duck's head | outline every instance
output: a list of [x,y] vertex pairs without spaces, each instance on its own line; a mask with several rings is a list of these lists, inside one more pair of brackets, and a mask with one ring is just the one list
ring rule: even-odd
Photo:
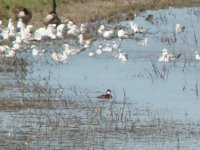
[[109,88],[106,92],[106,94],[111,95],[112,92]]
[[22,10],[25,14],[26,15],[30,14],[29,13],[28,9],[27,8],[23,8]]

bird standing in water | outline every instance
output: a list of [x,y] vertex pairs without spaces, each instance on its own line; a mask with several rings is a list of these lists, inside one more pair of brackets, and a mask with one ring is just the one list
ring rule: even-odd
[[112,99],[112,95],[111,94],[112,92],[109,88],[106,92],[106,94],[103,94],[99,96],[97,96],[97,98],[102,99]]

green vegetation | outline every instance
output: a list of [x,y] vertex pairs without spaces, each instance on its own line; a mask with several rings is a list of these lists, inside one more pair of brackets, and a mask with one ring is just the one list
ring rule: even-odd
[[[57,12],[61,18],[61,19],[65,20],[66,19],[70,19],[76,22],[93,21],[99,19],[107,19],[113,17],[119,19],[128,19],[134,15],[137,12],[143,11],[147,9],[151,9],[166,8],[170,6],[178,7],[191,6],[199,6],[200,0],[191,0],[193,1],[185,0],[176,0],[178,1],[170,0],[114,0],[57,0]],[[0,19],[4,19],[4,23],[9,18],[13,16],[13,10],[17,7],[21,6],[26,7],[31,10],[33,14],[33,18],[30,24],[37,25],[41,25],[41,21],[44,16],[51,10],[50,0],[13,0],[0,0],[1,5],[0,6]],[[122,15],[123,12],[129,15]]]

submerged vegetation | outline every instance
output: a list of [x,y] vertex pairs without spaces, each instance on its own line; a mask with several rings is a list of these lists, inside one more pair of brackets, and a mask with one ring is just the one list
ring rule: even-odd
[[[128,19],[132,19],[135,13],[143,11],[149,9],[153,9],[166,8],[170,6],[178,7],[193,6],[200,6],[200,0],[191,0],[193,1],[185,0],[142,0],[97,0],[56,0],[57,4],[57,12],[62,20],[69,19],[75,22],[81,22],[94,21],[100,19],[112,19],[114,18],[122,20]],[[50,0],[36,0],[38,1],[33,0],[29,1],[23,0],[0,0],[1,5],[0,6],[0,19],[7,20],[13,15],[13,10],[17,7],[21,6],[26,7],[32,11],[33,15],[32,19],[31,24],[36,25],[42,25],[41,21],[46,14],[51,10]]]
[[[137,143],[137,145],[142,145],[148,148],[153,144],[153,141],[157,141],[162,144],[158,146],[158,149],[167,148],[169,144],[184,148],[187,144],[182,142],[186,139],[186,142],[195,137],[198,142],[200,135],[199,131],[200,127],[198,123],[194,123],[187,119],[183,122],[178,120],[174,120],[168,110],[153,110],[152,106],[140,107],[140,108],[134,103],[129,103],[127,98],[125,96],[123,102],[116,102],[115,99],[113,101],[96,103],[86,96],[77,94],[74,98],[76,99],[72,100],[67,98],[63,100],[58,100],[54,101],[44,100],[36,101],[38,100],[23,100],[19,102],[13,101],[6,99],[0,101],[0,108],[10,112],[10,117],[12,123],[5,126],[9,130],[4,131],[1,129],[0,134],[2,138],[0,140],[0,147],[3,149],[108,149],[113,148],[118,149],[118,146],[122,146],[127,149],[133,149]],[[15,115],[11,114],[15,111]]]

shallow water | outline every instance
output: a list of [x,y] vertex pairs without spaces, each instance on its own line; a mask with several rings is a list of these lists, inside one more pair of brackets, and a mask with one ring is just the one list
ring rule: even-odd
[[[135,103],[138,109],[150,108],[156,114],[165,120],[174,120],[186,124],[192,122],[198,123],[200,114],[199,107],[200,102],[198,94],[200,75],[199,77],[200,67],[200,62],[195,60],[195,52],[199,47],[198,39],[200,38],[199,26],[200,20],[199,12],[200,8],[183,8],[181,9],[173,8],[163,10],[147,11],[142,13],[133,20],[140,25],[148,29],[148,34],[144,35],[135,34],[135,38],[122,40],[121,49],[127,52],[129,57],[128,62],[123,62],[113,57],[111,53],[104,53],[100,56],[92,57],[87,56],[89,52],[96,49],[99,43],[111,43],[114,39],[105,41],[101,39],[97,39],[92,46],[92,47],[77,55],[70,57],[67,64],[58,63],[52,60],[49,52],[61,50],[62,45],[56,45],[44,46],[48,51],[45,55],[36,57],[31,56],[29,49],[25,54],[29,64],[26,76],[20,85],[33,84],[37,84],[48,87],[56,88],[56,90],[63,92],[66,97],[79,97],[90,99],[95,107],[101,107],[96,96],[104,92],[108,89],[111,89],[113,93],[113,102],[123,102],[125,94],[127,102],[132,103],[132,108]],[[189,149],[195,149],[199,147],[198,138],[191,137],[184,130],[183,135],[170,137],[170,135],[156,138],[157,134],[148,134],[146,138],[144,135],[134,137],[134,134],[125,132],[120,133],[120,132],[109,134],[97,132],[95,137],[92,141],[90,130],[86,133],[89,127],[81,126],[81,128],[85,127],[87,129],[81,131],[83,135],[88,135],[88,141],[83,141],[87,143],[78,144],[75,140],[68,137],[63,137],[63,140],[70,140],[69,148],[77,149],[81,148],[110,149]],[[168,63],[156,62],[163,48],[182,53],[181,58],[174,63],[172,62]],[[175,33],[175,26],[177,22],[186,26],[186,31],[182,33]],[[137,115],[136,120],[140,118],[142,124],[148,120],[155,119],[153,115],[149,117],[148,115]],[[139,45],[135,39],[149,37],[147,46]],[[117,27],[122,26],[130,30],[129,21],[126,21],[115,24]],[[5,118],[1,117],[1,122],[2,128],[10,123],[10,117]],[[154,18],[153,23],[146,22],[144,18],[147,14],[153,14]],[[85,119],[87,118],[83,109],[77,110],[76,111],[78,117]],[[34,93],[28,92],[20,92],[21,85],[19,89],[18,95],[34,97]],[[157,77],[157,75],[153,70],[153,63],[156,67],[164,77]],[[75,112],[68,109],[64,110],[63,115],[68,117]],[[5,88],[4,91],[11,91],[2,96],[14,95],[13,91]],[[24,120],[31,117],[29,112],[25,112]],[[46,145],[44,141],[38,142],[37,145]],[[100,124],[100,129],[104,129],[105,124]],[[50,113],[52,112],[44,109],[44,113]],[[1,112],[1,116],[5,116],[5,112]],[[56,141],[52,144],[56,145],[60,142]],[[24,123],[15,125],[21,127]],[[15,81],[12,85],[19,85]],[[164,67],[167,72],[162,72]],[[19,117],[20,123],[23,119]],[[14,113],[9,113],[9,117]],[[49,130],[46,126],[44,129]],[[60,134],[53,133],[57,136]],[[75,136],[77,139],[80,135]],[[116,110],[120,112],[122,109]],[[108,140],[104,140],[105,136]],[[195,36],[197,40],[195,43]],[[14,123],[18,122],[16,119]],[[91,145],[91,143],[98,146]],[[119,40],[115,39],[118,43]],[[105,109],[109,112],[108,108]],[[74,126],[73,122],[71,125]]]
[[[104,41],[100,39],[96,41],[90,49],[85,51],[78,55],[70,57],[68,64],[50,64],[46,63],[41,66],[40,62],[33,65],[33,74],[30,74],[30,78],[45,75],[46,76],[51,72],[52,76],[50,81],[50,85],[61,86],[64,90],[65,93],[69,93],[71,87],[74,87],[78,90],[89,91],[90,96],[95,98],[99,91],[103,93],[109,88],[114,92],[114,96],[119,102],[123,97],[123,91],[125,91],[130,100],[134,100],[142,105],[151,104],[156,108],[166,108],[173,112],[175,116],[180,119],[185,119],[185,113],[188,113],[190,118],[198,121],[200,112],[198,109],[199,99],[195,92],[195,86],[200,78],[199,75],[199,62],[195,61],[195,51],[198,50],[198,41],[196,46],[194,33],[197,39],[200,37],[198,27],[200,20],[198,14],[200,8],[184,8],[180,9],[170,8],[166,10],[147,11],[136,17],[134,21],[140,25],[148,29],[149,34],[141,36],[136,34],[135,37],[148,37],[148,45],[146,46],[139,45],[134,39],[122,40],[121,49],[127,52],[129,56],[128,62],[123,62],[113,57],[111,53],[105,53],[100,56],[94,57],[88,57],[89,51],[96,49],[99,43],[112,43],[113,40]],[[159,78],[157,79],[153,71],[152,63],[154,62],[158,69],[162,70],[164,64],[156,61],[163,48],[167,48],[172,51],[179,52],[183,54],[176,64],[171,63],[167,63],[166,67],[169,72],[164,80]],[[186,31],[183,33],[175,33],[175,25],[177,22],[186,26]],[[154,16],[153,24],[146,21],[143,16],[148,14],[153,14]],[[168,38],[173,40],[174,36],[174,33],[178,42],[161,42],[161,38]],[[129,28],[128,21],[116,24],[116,26],[122,26]],[[42,56],[49,58],[48,53],[47,56]],[[149,75],[152,74],[154,79]]]

